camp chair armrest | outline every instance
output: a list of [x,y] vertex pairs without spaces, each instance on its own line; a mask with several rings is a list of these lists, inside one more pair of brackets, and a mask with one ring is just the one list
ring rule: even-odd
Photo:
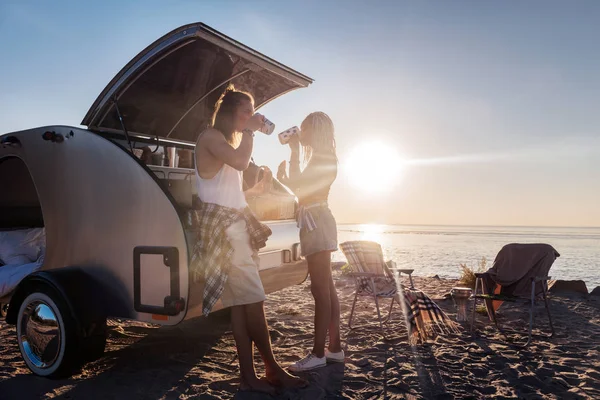
[[409,275],[411,275],[414,271],[414,269],[406,269],[394,268],[390,268],[390,270],[394,271],[398,271],[399,273],[403,273]]
[[372,273],[362,272],[351,272],[347,274],[347,275],[351,277],[365,277],[378,278],[378,277],[382,278],[386,277],[384,275]]
[[385,262],[384,269],[389,276],[389,277],[393,277],[392,271],[398,272],[398,273],[402,274],[402,273],[406,274],[410,276],[414,271],[414,269],[408,269],[398,268],[396,262],[392,260],[389,260]]

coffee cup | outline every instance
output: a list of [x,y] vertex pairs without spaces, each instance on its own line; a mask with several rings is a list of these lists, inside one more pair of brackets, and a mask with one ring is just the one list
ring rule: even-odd
[[278,137],[281,144],[284,145],[288,143],[290,139],[293,135],[298,135],[300,131],[300,129],[296,126],[293,127],[288,129],[278,134]]
[[166,147],[168,160],[168,166],[171,168],[177,168],[178,166],[178,159],[179,157],[177,153],[177,149],[174,147]]

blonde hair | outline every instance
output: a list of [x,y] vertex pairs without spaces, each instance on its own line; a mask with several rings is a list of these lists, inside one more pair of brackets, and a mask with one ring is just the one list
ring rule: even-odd
[[313,112],[305,118],[301,125],[302,136],[306,138],[303,146],[304,160],[305,165],[309,162],[313,154],[326,155],[330,155],[336,158],[336,146],[334,133],[335,129],[332,121],[328,115],[322,112]]

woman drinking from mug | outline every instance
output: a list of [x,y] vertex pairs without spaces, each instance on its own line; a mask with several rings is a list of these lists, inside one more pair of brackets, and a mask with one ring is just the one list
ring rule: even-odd
[[[328,362],[344,362],[344,356],[340,339],[340,307],[331,272],[331,252],[337,250],[337,229],[336,222],[327,204],[330,188],[337,176],[337,159],[334,134],[334,126],[330,118],[324,112],[314,112],[307,116],[301,125],[300,134],[291,136],[289,144],[291,150],[289,178],[286,173],[286,161],[281,162],[278,171],[278,179],[292,190],[299,199],[300,207],[298,215],[298,224],[300,231],[301,253],[307,260],[311,283],[311,291],[315,301],[315,333],[313,349],[307,356],[290,366],[290,371],[297,372],[323,367]],[[300,165],[300,146],[302,144],[305,168],[301,172]],[[329,346],[325,347],[327,335],[329,338]]]
[[[243,191],[243,170],[247,169],[252,154],[254,133],[264,122],[264,117],[254,113],[254,100],[250,94],[230,88],[226,90],[217,104],[213,118],[212,126],[203,131],[197,139],[195,150],[196,164],[196,181],[199,203],[195,208],[193,217],[198,229],[198,239],[194,249],[191,266],[194,276],[198,276],[205,281],[203,296],[203,314],[208,315],[219,297],[224,307],[231,307],[231,323],[239,360],[241,380],[240,389],[244,391],[256,391],[271,394],[275,394],[275,386],[286,388],[305,386],[305,381],[289,374],[283,370],[273,355],[267,322],[264,311],[265,294],[259,273],[259,260],[258,252],[265,244],[272,231],[260,222],[248,207],[246,196],[264,192],[270,184],[268,173],[254,188]],[[266,381],[258,378],[254,364],[254,344],[259,351],[265,364]]]

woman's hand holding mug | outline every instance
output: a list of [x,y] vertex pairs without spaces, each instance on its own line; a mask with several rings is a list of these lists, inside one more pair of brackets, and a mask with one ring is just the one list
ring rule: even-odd
[[265,117],[259,113],[255,113],[253,116],[248,119],[245,129],[249,130],[253,132],[259,130],[263,124],[264,122]]
[[300,142],[299,135],[297,134],[290,136],[288,143],[289,146],[293,154],[294,153],[299,153],[300,149]]

